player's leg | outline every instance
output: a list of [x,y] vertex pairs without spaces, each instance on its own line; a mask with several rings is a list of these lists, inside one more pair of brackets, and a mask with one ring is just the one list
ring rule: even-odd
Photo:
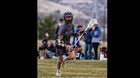
[[57,68],[56,72],[56,76],[61,76],[61,72],[60,72],[62,61],[63,63],[63,57],[62,56],[64,52],[64,50],[62,49],[56,49],[56,54],[58,55],[58,59],[56,68]]
[[66,60],[73,60],[76,56],[76,54],[78,50],[78,48],[75,48],[74,50],[70,52],[69,50],[68,55],[67,57],[63,59],[62,66],[64,68],[66,68]]
[[68,51],[69,55],[65,60],[69,60],[74,59],[76,55],[75,52],[76,51],[71,51],[73,52],[69,52]]
[[56,77],[57,76],[61,76],[60,70],[62,61],[63,61],[63,57],[62,56],[58,56],[57,65]]

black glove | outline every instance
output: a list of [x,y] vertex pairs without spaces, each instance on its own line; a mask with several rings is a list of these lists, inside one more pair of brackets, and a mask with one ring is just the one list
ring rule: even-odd
[[86,33],[85,32],[83,29],[81,32],[80,30],[80,36],[82,33]]

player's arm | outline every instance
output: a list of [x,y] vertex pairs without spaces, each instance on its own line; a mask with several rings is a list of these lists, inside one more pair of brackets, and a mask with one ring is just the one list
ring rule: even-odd
[[61,39],[63,39],[63,35],[59,35],[57,40],[56,41],[56,47],[58,48],[62,48],[66,47],[66,46],[63,40]]
[[58,34],[58,38],[56,42],[57,49],[58,48],[66,47],[65,46],[65,44],[63,40],[64,30],[65,29],[61,26],[59,29]]

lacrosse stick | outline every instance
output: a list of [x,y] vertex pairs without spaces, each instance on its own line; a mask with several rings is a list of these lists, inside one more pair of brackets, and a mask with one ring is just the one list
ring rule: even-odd
[[87,29],[92,28],[95,23],[97,23],[97,20],[95,19],[90,19],[90,21],[87,26],[83,33],[81,35],[78,39],[73,46],[77,46],[76,45],[81,38],[82,38],[84,34],[87,30]]

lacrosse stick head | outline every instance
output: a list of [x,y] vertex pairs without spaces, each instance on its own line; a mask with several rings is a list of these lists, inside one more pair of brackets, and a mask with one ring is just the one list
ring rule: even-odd
[[92,28],[94,24],[98,24],[97,19],[90,19],[89,23],[88,24],[87,28]]

